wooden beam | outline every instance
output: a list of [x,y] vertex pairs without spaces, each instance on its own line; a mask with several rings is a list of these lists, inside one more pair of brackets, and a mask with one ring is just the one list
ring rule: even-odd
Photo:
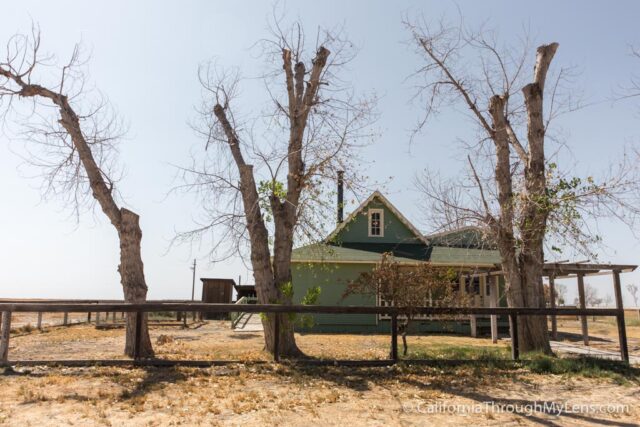
[[[586,307],[585,295],[584,284],[584,274],[581,273],[577,275],[579,298],[579,308],[584,310]],[[582,332],[584,345],[587,346],[589,345],[589,340],[587,320],[587,316],[583,314],[580,315],[581,325]]]
[[3,311],[1,321],[0,344],[0,365],[5,365],[8,361],[9,346],[11,325],[11,317],[12,313],[8,311]]
[[[550,298],[550,308],[556,308],[556,300],[555,283],[555,279],[553,275],[549,276]],[[551,317],[551,336],[553,340],[557,341],[557,317],[554,313]]]
[[[499,278],[500,277],[496,276],[492,278],[490,285],[491,286],[490,295],[490,307],[495,309],[498,305],[499,297]],[[495,344],[498,340],[498,326],[497,322],[498,316],[493,313],[490,318],[491,326],[491,332],[492,342]]]
[[627,363],[629,363],[629,354],[627,341],[625,320],[620,278],[620,274],[617,270],[613,272],[616,309],[618,310],[618,314],[616,317],[618,330],[620,351],[621,353],[621,359]]

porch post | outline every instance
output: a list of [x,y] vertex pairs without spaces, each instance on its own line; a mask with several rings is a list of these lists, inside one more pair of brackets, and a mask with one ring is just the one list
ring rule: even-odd
[[[499,276],[495,275],[492,279],[490,285],[490,307],[495,309],[498,305],[499,283]],[[491,334],[493,344],[497,343],[498,338],[498,334],[497,315],[494,314],[490,316],[491,328]]]
[[477,316],[475,315],[470,315],[470,321],[471,337],[477,337]]
[[[579,296],[579,309],[586,309],[585,293],[584,286],[584,273],[578,273],[577,276]],[[584,345],[587,346],[589,345],[589,340],[587,320],[587,316],[581,315],[580,317],[581,321],[581,325]]]

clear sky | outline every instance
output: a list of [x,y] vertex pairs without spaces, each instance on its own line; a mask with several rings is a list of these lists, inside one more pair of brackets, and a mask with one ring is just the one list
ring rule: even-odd
[[[150,298],[188,298],[191,291],[190,263],[194,257],[199,259],[198,277],[251,277],[240,261],[211,264],[206,259],[207,247],[167,249],[176,229],[187,229],[201,209],[192,197],[165,195],[176,182],[174,164],[188,165],[190,153],[198,153],[203,143],[188,126],[201,95],[196,76],[198,64],[214,56],[224,65],[252,66],[255,62],[249,47],[264,35],[272,6],[268,1],[124,1],[94,2],[21,0],[3,8],[0,19],[0,54],[4,55],[4,41],[17,31],[28,31],[32,20],[42,28],[43,49],[67,58],[75,42],[81,41],[91,50],[90,81],[106,94],[131,127],[119,150],[127,171],[120,188],[129,206],[141,215],[143,254]],[[351,39],[360,47],[360,54],[350,66],[352,83],[360,90],[374,90],[382,97],[379,104],[381,137],[363,153],[370,175],[377,178],[393,177],[385,190],[391,201],[419,227],[425,216],[417,209],[418,194],[411,190],[414,174],[425,167],[438,169],[445,175],[454,175],[463,164],[455,141],[473,126],[453,111],[439,115],[412,145],[408,145],[410,129],[420,114],[409,102],[413,90],[405,79],[420,63],[406,43],[408,35],[400,23],[404,14],[423,13],[426,17],[456,16],[458,6],[471,25],[488,20],[504,40],[519,36],[526,25],[539,42],[560,42],[554,66],[575,65],[581,72],[574,85],[595,105],[564,117],[560,122],[580,173],[594,173],[620,154],[624,145],[640,141],[640,102],[598,103],[640,71],[640,62],[629,57],[629,44],[640,46],[637,24],[640,3],[631,1],[547,1],[525,2],[501,1],[327,1],[286,2],[289,18],[299,18],[310,33],[318,26],[330,27],[344,24]],[[83,216],[77,226],[59,203],[41,201],[36,181],[26,179],[18,157],[11,151],[15,144],[0,136],[0,297],[120,298],[122,293],[116,268],[119,254],[116,233],[100,213]],[[623,226],[606,224],[600,229],[610,249],[601,253],[601,260],[622,263],[640,263],[639,244]],[[640,280],[640,274],[623,275],[623,283]],[[569,301],[573,300],[574,285],[570,285]]]

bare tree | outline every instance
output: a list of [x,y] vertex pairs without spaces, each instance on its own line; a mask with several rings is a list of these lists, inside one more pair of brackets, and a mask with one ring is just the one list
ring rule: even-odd
[[637,284],[628,283],[626,287],[627,290],[632,297],[635,305],[635,307],[640,307],[639,302],[639,289]]
[[[565,300],[567,289],[565,285],[558,283],[557,282],[554,286],[555,300],[556,306],[561,306],[565,304]],[[544,289],[545,301],[550,302],[551,300],[551,289],[549,284],[544,284]]]
[[566,285],[565,285],[558,283],[555,285],[556,305],[559,306],[565,305],[567,289]]
[[[376,100],[369,98],[356,99],[350,86],[337,73],[355,55],[352,46],[339,32],[318,31],[315,48],[310,57],[301,25],[295,24],[285,31],[276,20],[269,38],[257,44],[267,65],[267,72],[259,78],[267,95],[266,105],[249,124],[237,112],[241,103],[238,88],[242,80],[237,71],[225,71],[211,63],[201,67],[199,75],[204,94],[200,121],[195,128],[206,140],[206,148],[217,150],[202,162],[185,169],[185,188],[201,194],[206,217],[197,230],[180,234],[178,240],[199,239],[208,233],[214,238],[212,254],[219,259],[234,253],[245,255],[248,246],[259,303],[291,304],[293,296],[291,268],[291,256],[294,240],[299,243],[317,240],[335,212],[335,204],[329,202],[337,171],[344,170],[351,177],[357,170],[356,148],[373,135],[367,130],[375,118],[371,111]],[[300,354],[295,342],[292,322],[287,316],[280,316],[280,351],[283,356]],[[275,316],[263,316],[267,351],[273,351]]]
[[406,355],[408,350],[407,335],[411,322],[416,318],[416,307],[430,306],[437,307],[468,306],[470,302],[469,294],[454,290],[454,284],[458,283],[458,274],[450,268],[438,267],[425,262],[417,266],[405,267],[393,260],[392,254],[386,253],[379,264],[370,272],[361,273],[359,277],[348,284],[343,297],[351,295],[367,295],[380,300],[382,304],[398,307],[403,320],[399,326],[399,330],[403,343],[403,354]]
[[[466,175],[447,183],[435,182],[427,174],[420,179],[422,192],[437,209],[436,218],[453,218],[456,224],[462,223],[480,226],[497,245],[506,282],[507,301],[510,307],[545,307],[542,279],[545,244],[553,250],[558,249],[555,238],[564,242],[572,240],[578,248],[588,251],[598,237],[593,236],[585,218],[612,217],[632,223],[640,212],[637,202],[638,186],[637,168],[626,158],[598,183],[591,176],[584,179],[570,177],[570,171],[561,173],[555,162],[549,160],[545,140],[559,142],[549,130],[554,118],[578,107],[562,90],[570,71],[564,68],[555,73],[548,72],[559,45],[555,43],[538,46],[533,64],[529,60],[530,42],[526,37],[516,46],[501,46],[495,32],[483,29],[473,31],[463,26],[449,26],[442,22],[434,26],[423,22],[406,20],[406,25],[412,36],[413,44],[424,63],[415,76],[418,81],[416,99],[424,105],[425,114],[417,127],[418,132],[443,106],[456,107],[461,105],[477,128],[477,140],[467,144]],[[547,326],[544,317],[524,317],[518,326],[522,351],[540,350],[550,354]],[[532,69],[534,74],[528,78],[527,71]],[[440,224],[440,228],[447,228],[450,224]]]
[[[42,53],[39,29],[33,28],[30,35],[17,34],[8,41],[5,59],[0,62],[0,104],[4,124],[16,121],[23,128],[29,154],[26,161],[42,169],[44,195],[62,195],[78,216],[83,205],[97,203],[117,231],[120,242],[120,264],[118,268],[126,302],[145,302],[147,292],[140,247],[142,234],[138,214],[118,205],[116,198],[116,176],[112,168],[115,152],[121,129],[117,117],[110,112],[106,101],[102,100],[92,103],[83,96],[84,83],[80,47],[76,45],[69,61],[63,67],[56,67],[53,57]],[[125,353],[131,357],[134,352],[135,316],[128,316]],[[153,351],[145,321],[140,351],[143,356],[153,356]]]
[[632,297],[634,301],[635,307],[637,310],[638,319],[640,320],[640,315],[639,294],[639,289],[637,284],[633,284],[629,283],[631,284],[627,284],[626,288],[629,293]]

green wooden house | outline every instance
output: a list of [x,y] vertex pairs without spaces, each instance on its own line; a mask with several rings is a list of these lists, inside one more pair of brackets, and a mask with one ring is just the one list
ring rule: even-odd
[[[467,227],[448,232],[429,235],[424,235],[403,216],[380,192],[376,191],[369,197],[344,220],[339,222],[335,230],[321,243],[306,246],[295,249],[292,256],[292,272],[295,303],[300,303],[310,287],[319,286],[321,290],[317,305],[356,305],[367,306],[381,304],[375,297],[360,295],[351,295],[345,298],[344,294],[348,283],[356,278],[363,272],[372,270],[386,252],[393,253],[396,262],[405,265],[415,265],[426,262],[441,266],[448,266],[458,272],[458,280],[451,284],[472,295],[474,304],[478,306],[504,305],[499,296],[501,284],[498,278],[488,277],[486,271],[494,269],[500,261],[499,253],[479,228]],[[317,332],[357,332],[372,333],[389,331],[389,319],[381,315],[317,314],[311,327],[304,327]],[[413,322],[413,328],[417,331],[447,331],[463,333],[475,332],[476,320],[478,328],[488,327],[489,319],[466,318],[453,321],[423,318]]]

